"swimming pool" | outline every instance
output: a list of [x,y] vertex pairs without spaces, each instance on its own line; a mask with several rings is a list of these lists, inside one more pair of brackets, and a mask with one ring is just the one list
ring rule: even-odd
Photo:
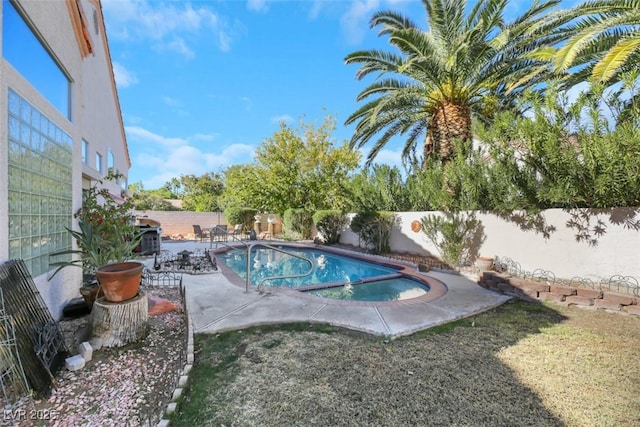
[[396,301],[417,298],[426,295],[429,291],[429,287],[415,280],[404,277],[397,277],[354,285],[352,284],[347,284],[340,286],[307,291],[311,295],[328,298],[351,301]]
[[[256,247],[251,250],[250,271],[250,286],[274,286],[291,288],[313,296],[348,301],[392,301],[412,299],[426,295],[431,290],[426,281],[409,278],[399,270],[405,267],[390,265],[383,265],[358,258],[316,248],[286,247],[278,246],[278,248],[306,257],[313,265],[312,273],[304,277],[268,280],[269,277],[303,274],[309,271],[309,263],[305,261],[272,249],[263,247]],[[247,260],[247,248],[239,248],[217,254],[218,263],[225,265],[244,281],[246,281]]]

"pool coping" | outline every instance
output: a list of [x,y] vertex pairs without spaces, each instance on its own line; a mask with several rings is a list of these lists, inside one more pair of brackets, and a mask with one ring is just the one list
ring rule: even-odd
[[[435,300],[447,293],[447,286],[440,280],[419,273],[417,264],[385,257],[321,245],[283,242],[276,242],[273,246],[307,249],[313,249],[345,256],[359,260],[376,263],[396,269],[398,274],[407,276],[425,284],[429,287],[429,291],[424,295],[409,299],[389,301],[362,301],[344,300],[322,297],[304,292],[312,289],[306,287],[302,289],[283,286],[271,286],[263,288],[262,294],[281,293],[304,298],[311,298],[320,300],[325,303],[338,306],[385,307],[408,306],[406,305],[421,304]],[[230,282],[246,290],[246,281],[223,262],[218,262],[218,266]],[[230,251],[230,246],[223,249],[213,250],[212,253],[218,254]],[[241,249],[245,246],[241,244],[234,247]]]

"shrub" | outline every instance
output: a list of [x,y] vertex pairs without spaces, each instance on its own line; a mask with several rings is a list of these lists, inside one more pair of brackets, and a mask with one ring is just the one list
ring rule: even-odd
[[288,208],[283,215],[283,225],[287,234],[289,235],[293,234],[298,235],[303,239],[311,239],[311,234],[313,222],[312,213],[302,208]]
[[317,230],[321,235],[325,244],[334,244],[339,242],[341,232],[347,223],[347,218],[345,214],[338,210],[320,210],[315,213],[312,218]]
[[257,214],[257,210],[252,208],[236,207],[229,207],[224,210],[224,215],[226,220],[228,224],[242,224],[243,227],[243,231],[251,230],[255,219],[255,215]]
[[391,212],[381,211],[366,211],[355,215],[351,222],[350,227],[371,250],[374,253],[386,253],[390,252],[390,239],[391,231],[396,219],[395,214]]
[[463,212],[445,212],[443,216],[431,214],[421,218],[421,227],[422,231],[438,250],[443,260],[452,267],[458,267],[468,264],[476,254],[472,252],[476,251],[484,239],[483,225],[477,220],[474,214],[470,214]]

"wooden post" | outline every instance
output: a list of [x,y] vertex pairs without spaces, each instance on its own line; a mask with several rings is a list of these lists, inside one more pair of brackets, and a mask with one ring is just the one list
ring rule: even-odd
[[104,297],[98,298],[95,302],[90,317],[90,322],[92,333],[92,338],[101,339],[103,347],[119,347],[134,342],[138,341],[146,335],[148,327],[148,302],[147,295],[140,291],[137,296],[131,299],[117,303],[107,302]]

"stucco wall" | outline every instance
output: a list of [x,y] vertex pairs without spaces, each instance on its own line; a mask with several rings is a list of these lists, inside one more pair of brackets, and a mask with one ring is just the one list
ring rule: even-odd
[[[2,123],[6,125],[7,113],[6,99],[9,86],[27,100],[72,137],[74,142],[73,193],[73,207],[79,207],[81,202],[81,190],[79,164],[76,154],[79,149],[79,141],[76,149],[76,140],[81,138],[80,117],[81,89],[75,87],[71,90],[72,116],[71,122],[53,106],[4,59],[0,57],[0,94],[3,99],[0,109]],[[67,7],[64,2],[37,2],[21,1],[20,4],[65,70],[74,81],[80,76],[81,58],[72,29]],[[54,317],[60,317],[65,303],[74,297],[79,296],[78,289],[81,282],[81,269],[68,269],[48,282],[48,274],[43,274],[33,279],[44,300]],[[7,259],[9,253],[7,244],[8,228],[8,219],[6,205],[8,194],[6,190],[7,176],[7,159],[6,155],[7,133],[0,131],[2,158],[0,184],[3,207],[0,214],[0,262]]]
[[[557,277],[570,279],[575,276],[596,279],[607,278],[616,274],[632,276],[640,278],[640,229],[633,226],[634,222],[640,222],[640,208],[620,208],[600,211],[583,209],[572,213],[559,209],[541,211],[537,227],[524,223],[517,218],[507,219],[492,213],[475,213],[484,228],[485,240],[478,246],[477,253],[482,256],[496,256],[507,257],[519,262],[524,270],[531,271],[540,268],[554,272]],[[398,212],[398,224],[393,230],[390,243],[392,251],[439,255],[438,251],[422,232],[412,232],[411,227],[412,220],[419,220],[430,212]],[[341,243],[359,245],[358,235],[345,229],[341,237]],[[590,230],[591,241],[577,239],[580,229],[576,226],[567,226],[572,223],[578,223]],[[543,232],[543,228],[549,231],[547,235]]]
[[[81,206],[81,198],[83,166],[81,160],[81,142],[84,137],[91,145],[88,155],[90,168],[95,165],[95,151],[102,153],[106,172],[107,148],[113,152],[116,168],[127,175],[129,164],[117,95],[112,77],[112,70],[103,25],[99,21],[100,33],[95,35],[95,24],[93,19],[93,7],[99,7],[97,0],[82,0],[82,6],[92,40],[94,52],[83,58],[74,32],[69,9],[75,7],[75,2],[55,1],[35,1],[19,0],[18,5],[28,17],[27,21],[34,26],[53,57],[70,78],[71,120],[66,117],[52,105],[16,70],[0,54],[0,262],[8,258],[7,169],[7,92],[10,87],[71,136],[73,140],[72,191],[72,213]],[[66,269],[50,281],[46,280],[51,273],[34,277],[34,281],[47,305],[55,317],[60,317],[63,307],[71,298],[79,296],[78,289],[81,284],[81,269]],[[120,189],[116,184],[112,189],[115,194],[120,194]],[[0,14],[5,3],[0,2]],[[0,30],[0,47],[2,34]]]

